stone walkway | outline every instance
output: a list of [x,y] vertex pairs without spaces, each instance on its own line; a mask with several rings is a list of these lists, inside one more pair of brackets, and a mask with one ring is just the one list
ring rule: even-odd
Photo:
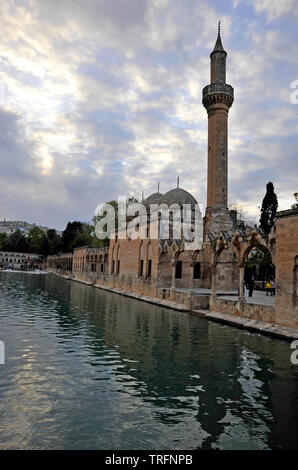
[[[275,296],[271,296],[271,295],[266,296],[266,292],[260,291],[256,291],[256,289],[253,293],[252,297],[245,297],[245,299],[247,303],[258,304],[273,306],[275,305]],[[238,297],[228,295],[223,297],[227,300],[232,300],[237,301]],[[217,295],[221,296],[220,294]]]
[[[179,292],[190,292],[190,291],[198,295],[211,295],[211,289],[205,288],[192,288],[194,289],[176,287],[174,288],[167,288],[165,289],[172,290]],[[231,291],[233,290],[229,291],[216,291],[216,294],[219,295],[223,295],[238,296],[238,295],[237,291]]]
[[[266,292],[254,290],[252,297],[246,297],[245,299],[247,303],[258,304],[273,306],[275,305],[275,296],[270,295],[266,296]],[[188,292],[190,291],[198,295],[211,295],[211,289],[203,288],[197,288],[191,289],[185,288],[181,288],[175,287],[177,288],[167,288],[170,290],[174,290],[178,292]],[[231,300],[237,302],[238,298],[238,291],[216,291],[217,296],[222,297],[227,300]]]

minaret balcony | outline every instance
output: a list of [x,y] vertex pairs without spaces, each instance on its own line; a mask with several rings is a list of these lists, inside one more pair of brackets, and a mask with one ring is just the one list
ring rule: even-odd
[[203,98],[202,103],[206,108],[211,105],[215,103],[225,103],[229,107],[231,106],[234,100],[234,90],[232,86],[224,83],[214,83],[208,85],[204,87],[203,92]]

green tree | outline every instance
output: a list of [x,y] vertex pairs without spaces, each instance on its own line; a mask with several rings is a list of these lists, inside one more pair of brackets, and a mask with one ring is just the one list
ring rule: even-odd
[[22,232],[19,230],[17,230],[5,238],[3,238],[2,243],[3,249],[8,251],[23,252],[28,252],[30,251],[30,247],[29,247],[26,239]]
[[62,233],[62,248],[64,252],[68,252],[79,246],[87,245],[92,243],[93,238],[91,234],[94,228],[90,225],[79,221],[75,221],[73,222],[68,222],[68,223],[65,229]]
[[29,232],[27,238],[27,242],[29,246],[31,251],[35,253],[42,253],[43,243],[46,236],[45,232],[38,227],[33,227]]
[[278,200],[276,195],[274,191],[274,187],[272,182],[268,182],[266,188],[266,193],[262,203],[260,219],[260,227],[265,234],[268,235],[271,229],[275,222],[276,218],[276,214],[278,206]]
[[43,239],[42,252],[45,256],[55,254],[62,250],[62,243],[61,236],[57,233],[55,229],[49,229],[46,234],[45,238]]
[[9,242],[9,238],[6,233],[0,233],[0,250],[7,250],[7,248],[6,248]]

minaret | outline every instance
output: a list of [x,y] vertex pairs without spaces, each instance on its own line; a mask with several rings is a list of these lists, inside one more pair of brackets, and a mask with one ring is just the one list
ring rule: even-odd
[[205,220],[205,233],[209,232],[216,235],[221,231],[229,231],[233,224],[227,208],[228,182],[228,113],[234,99],[234,91],[232,87],[226,83],[226,61],[227,53],[223,48],[220,33],[220,23],[219,21],[217,39],[213,50],[210,55],[211,61],[211,65],[210,84],[203,89],[203,98],[202,102],[208,113],[208,170],[207,193],[207,204]]

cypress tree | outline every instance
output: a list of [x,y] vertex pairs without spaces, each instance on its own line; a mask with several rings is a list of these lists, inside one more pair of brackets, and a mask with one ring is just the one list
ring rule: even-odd
[[276,215],[278,204],[278,200],[276,195],[274,191],[274,187],[272,182],[268,182],[266,188],[266,193],[262,203],[260,221],[260,227],[267,236],[271,229],[274,224],[276,219]]

